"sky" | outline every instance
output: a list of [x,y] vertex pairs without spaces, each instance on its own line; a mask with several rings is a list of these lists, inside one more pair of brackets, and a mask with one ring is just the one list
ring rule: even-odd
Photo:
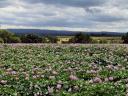
[[42,29],[61,30],[83,31],[106,31],[127,32],[128,30],[128,0],[0,0],[0,24],[2,28],[27,28]]

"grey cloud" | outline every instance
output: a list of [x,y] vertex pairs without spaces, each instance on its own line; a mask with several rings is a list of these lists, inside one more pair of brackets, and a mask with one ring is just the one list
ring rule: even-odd
[[103,10],[103,7],[88,7],[90,8],[85,8],[85,11],[92,14],[101,14],[106,10]]
[[102,5],[108,1],[109,0],[23,0],[30,3],[34,3],[32,4],[37,3],[49,4],[56,5],[66,6],[79,7],[84,7],[97,6]]
[[89,19],[91,20],[99,22],[117,22],[121,21],[126,20],[126,19],[122,17],[118,17],[107,15],[101,15],[99,16],[95,16]]
[[117,7],[124,8],[128,8],[127,3],[128,5],[128,0],[113,0],[112,3],[112,5]]
[[[120,22],[127,22],[128,20],[127,6],[128,2],[127,0],[19,0],[20,2],[15,3],[15,1],[19,1],[17,0],[0,0],[0,19],[1,19],[0,23],[4,25],[26,26],[43,27],[61,27],[80,28],[87,28],[91,30],[92,29],[100,30],[101,29],[105,29],[102,26],[110,27],[114,29],[114,28],[118,30],[119,28],[122,29],[126,29],[126,24],[121,26],[120,27]],[[1,10],[1,8],[7,9],[5,10]],[[8,8],[7,6],[12,6]],[[125,11],[123,10],[122,9],[122,8],[126,10]],[[8,9],[11,8],[13,9]],[[99,26],[101,27],[96,27]]]
[[42,27],[48,27],[46,26],[50,27],[54,27],[52,26],[59,27],[73,27],[71,28],[80,27],[85,27],[83,28],[87,27],[91,27],[89,26],[93,25],[91,21],[86,20],[86,23],[83,19],[82,22],[79,18],[79,21],[77,18],[71,21],[70,20],[66,18],[54,19],[54,18],[50,20],[46,20],[46,21],[40,18],[42,20],[37,20],[37,18],[33,19],[35,18],[31,18],[27,17],[29,18],[21,17],[17,17],[17,16],[13,18],[9,17],[11,18],[3,17],[3,21],[2,19],[1,24],[9,25],[12,24],[10,25],[25,26],[29,26],[40,27],[44,26]]
[[0,0],[0,8],[3,8],[8,6],[12,4],[11,3],[9,0]]

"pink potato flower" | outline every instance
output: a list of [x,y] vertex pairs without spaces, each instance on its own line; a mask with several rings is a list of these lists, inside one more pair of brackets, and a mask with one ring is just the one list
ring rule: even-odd
[[70,75],[69,78],[71,80],[79,80],[77,79],[79,78],[74,75]]

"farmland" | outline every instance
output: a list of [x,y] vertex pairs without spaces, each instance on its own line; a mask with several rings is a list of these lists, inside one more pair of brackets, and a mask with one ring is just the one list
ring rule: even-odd
[[122,41],[121,37],[104,37],[100,36],[102,37],[93,37],[91,38],[95,41],[97,41],[97,43],[110,43],[108,44],[114,43],[119,44],[120,43],[121,45]]
[[[117,44],[121,44],[123,42],[120,35],[120,37],[116,37],[112,36],[114,37],[110,36],[100,36],[102,37],[98,36],[91,36],[91,38],[93,42],[92,43],[102,44],[103,43],[113,44],[113,43]],[[73,36],[58,36],[57,39],[58,39],[58,43],[61,42],[61,43],[66,42],[68,43],[71,38],[73,38]]]
[[0,45],[0,96],[125,96],[128,92],[128,45],[91,45],[87,44],[83,45],[78,44],[74,45],[70,44],[68,45],[50,44],[52,45],[44,44],[35,44],[31,45],[21,44],[12,44],[8,45]]

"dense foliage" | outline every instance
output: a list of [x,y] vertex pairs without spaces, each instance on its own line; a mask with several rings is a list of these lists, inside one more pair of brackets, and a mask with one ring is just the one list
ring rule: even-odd
[[126,96],[126,92],[128,92],[128,55],[128,47],[122,46],[123,45],[116,46],[112,45],[110,46],[92,45],[88,46],[80,45],[38,45],[31,45],[27,46],[21,45],[1,45],[0,48],[0,95],[3,96]]
[[4,43],[3,39],[1,37],[0,39],[0,43]]
[[0,30],[0,43],[57,43],[57,37],[47,36],[42,37],[35,34],[31,34],[19,35],[16,36],[16,34],[14,34],[6,30]]
[[86,34],[79,33],[75,35],[70,41],[72,43],[91,43],[92,40],[91,40],[90,36]]
[[57,43],[58,40],[57,37],[49,36],[44,37],[48,39],[47,42],[48,43]]
[[19,37],[15,36],[16,35],[6,30],[0,30],[0,36],[1,40],[0,41],[3,43],[20,43],[21,41]]
[[122,37],[123,43],[124,43],[128,44],[128,33],[127,33],[123,36]]
[[74,36],[67,36],[65,39],[65,36],[49,36],[51,35],[45,36],[47,35],[42,36],[36,33],[37,32],[33,33],[19,34],[15,34],[10,32],[6,30],[0,30],[0,43],[85,43],[83,44],[90,43],[101,43],[99,44],[108,43],[114,43],[118,44],[122,43],[123,40],[123,43],[127,43],[128,41],[128,37],[126,33],[126,35],[122,37],[122,40],[121,39],[121,37],[113,37],[115,36],[109,37],[92,37],[92,34],[91,36],[87,34],[79,33]]
[[27,34],[22,36],[21,37],[21,41],[24,43],[42,43],[42,38],[34,34]]

